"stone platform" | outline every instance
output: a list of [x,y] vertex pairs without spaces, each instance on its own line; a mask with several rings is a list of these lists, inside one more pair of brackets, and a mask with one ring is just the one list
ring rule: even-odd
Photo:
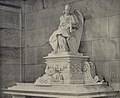
[[116,94],[117,96],[118,91],[114,91],[111,87],[107,86],[107,84],[98,84],[92,85],[78,84],[62,85],[64,84],[54,85],[38,86],[34,85],[36,84],[30,83],[17,83],[17,85],[12,87],[7,88],[9,89],[5,89],[4,88],[3,93],[7,94],[11,94],[13,97],[14,98],[25,98],[27,96],[47,97],[52,98],[101,98],[102,97],[107,98],[115,98]]

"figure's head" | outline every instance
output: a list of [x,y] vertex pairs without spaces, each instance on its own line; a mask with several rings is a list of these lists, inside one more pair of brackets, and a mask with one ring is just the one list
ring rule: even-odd
[[65,13],[69,14],[71,9],[70,5],[68,4],[65,5],[65,9],[64,13]]

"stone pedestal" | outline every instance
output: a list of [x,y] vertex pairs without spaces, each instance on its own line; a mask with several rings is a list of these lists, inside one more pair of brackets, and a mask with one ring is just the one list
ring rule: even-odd
[[[24,98],[27,96],[48,97],[51,98],[104,98],[117,98],[118,91],[115,91],[109,86],[105,83],[101,82],[98,82],[99,78],[98,76],[92,77],[90,71],[92,71],[94,68],[93,64],[89,62],[88,61],[89,56],[83,56],[82,54],[78,54],[66,53],[64,54],[60,55],[50,55],[46,57],[44,57],[46,60],[46,65],[45,74],[41,77],[38,78],[35,83],[17,83],[17,85],[3,90],[3,93],[7,94],[11,94],[13,98]],[[89,68],[92,67],[92,69]]]
[[83,54],[78,53],[62,52],[61,54],[59,53],[54,54],[50,54],[46,57],[44,57],[46,60],[46,65],[47,65],[45,70],[45,74],[41,77],[38,78],[35,83],[37,85],[46,85],[51,84],[49,85],[56,84],[84,84],[84,75],[82,69],[84,68],[82,68],[84,64],[84,62],[88,60],[89,57],[87,56],[83,56]]
[[[63,78],[63,84],[83,84],[84,82],[84,78],[82,70],[83,64],[89,57],[88,56],[84,56],[81,54],[80,53],[76,54],[69,53],[69,54],[62,53],[60,56],[60,54],[56,55],[50,55],[46,57],[44,57],[46,60],[46,64],[47,66],[45,72],[49,71],[50,68],[53,68],[55,72],[54,74],[59,73]],[[60,82],[58,81],[52,81],[55,83]]]
[[[14,98],[24,98],[27,96],[47,97],[54,98],[103,98],[103,97],[107,98],[111,97],[112,98],[116,98],[118,91],[115,91],[105,83],[99,82],[97,82],[99,77],[95,76],[97,78],[92,77],[90,74],[90,66],[88,62],[87,61],[89,57],[88,56],[84,56],[81,54],[74,54],[70,53],[72,54],[52,55],[50,55],[46,57],[45,56],[47,67],[46,65],[45,73],[43,76],[38,78],[35,83],[17,83],[17,85],[3,90],[3,93],[7,94],[11,94],[13,97]],[[94,69],[93,66],[92,69]],[[84,68],[85,66],[85,70]]]

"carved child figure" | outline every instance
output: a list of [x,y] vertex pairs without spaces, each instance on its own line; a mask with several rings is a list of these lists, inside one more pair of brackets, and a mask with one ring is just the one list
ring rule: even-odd
[[50,85],[56,82],[57,83],[63,83],[64,81],[63,80],[63,76],[61,75],[59,70],[55,70],[55,68],[53,67],[47,66],[45,70],[45,74],[41,77],[40,77],[36,80],[35,84],[40,85],[38,84],[43,85],[45,84]]

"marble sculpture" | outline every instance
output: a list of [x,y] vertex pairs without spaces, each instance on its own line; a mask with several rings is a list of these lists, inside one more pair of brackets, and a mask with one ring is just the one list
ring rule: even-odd
[[74,10],[73,14],[70,13],[70,11],[71,9],[69,4],[68,3],[65,7],[65,11],[63,11],[63,14],[60,18],[60,23],[58,27],[58,30],[57,30],[51,35],[49,40],[50,44],[51,45],[53,49],[53,53],[64,52],[78,52],[78,50],[80,43],[81,38],[83,29],[83,17],[81,13],[77,10]]
[[[80,44],[81,38],[83,31],[83,27],[84,23],[82,14],[77,10],[73,10],[75,11],[72,13],[70,13],[71,9],[70,5],[68,3],[65,7],[65,11],[63,11],[63,15],[60,18],[60,23],[58,28],[50,37],[49,42],[53,49],[52,53],[48,54],[48,57],[46,57],[47,63],[46,61],[47,65],[45,70],[45,74],[41,77],[38,78],[35,82],[36,85],[49,85],[55,83],[61,84],[78,83],[87,83],[85,84],[92,83],[103,82],[103,79],[100,78],[96,75],[95,70],[95,65],[91,62],[88,61],[88,58],[78,53],[78,49]],[[94,76],[91,75],[91,73],[94,73]],[[93,70],[90,69],[93,68]],[[84,81],[83,79],[84,77]]]

